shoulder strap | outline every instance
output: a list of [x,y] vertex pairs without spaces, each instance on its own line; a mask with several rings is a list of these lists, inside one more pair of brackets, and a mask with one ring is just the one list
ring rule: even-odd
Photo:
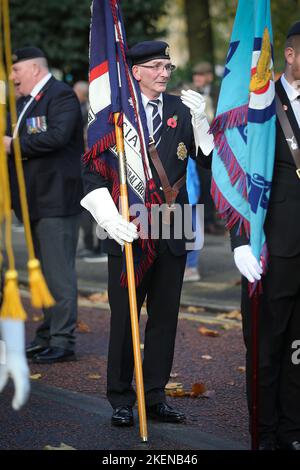
[[278,119],[282,129],[290,150],[292,156],[296,166],[296,172],[299,179],[300,179],[300,150],[298,144],[291,126],[283,107],[283,105],[277,93],[276,94],[276,110]]

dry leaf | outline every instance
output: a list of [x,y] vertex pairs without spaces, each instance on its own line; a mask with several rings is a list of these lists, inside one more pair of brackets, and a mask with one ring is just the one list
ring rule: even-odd
[[92,302],[108,302],[108,294],[106,290],[105,292],[101,293],[96,293],[92,294],[87,298]]
[[43,320],[44,318],[44,316],[42,315],[33,315],[32,317],[32,321],[34,322],[38,322]]
[[174,390],[166,390],[166,395],[172,397],[181,397],[190,396],[190,393],[188,392],[186,392],[182,389],[178,389]]
[[176,382],[174,383],[170,382],[165,386],[165,390],[171,390],[178,389],[182,389],[183,387],[182,383],[176,383]]
[[234,386],[235,384],[235,382],[233,381],[231,381],[227,383],[227,385]]
[[236,319],[240,320],[242,319],[241,315],[241,312],[238,310],[234,310],[230,312],[224,315],[226,315],[226,318],[231,319]]
[[245,366],[240,366],[236,368],[238,369],[237,370],[241,372],[245,372],[246,370]]
[[209,329],[205,327],[202,327],[198,328],[198,332],[199,331],[201,335],[205,336],[216,337],[220,336],[219,332],[216,330]]
[[43,450],[76,450],[75,448],[67,445],[63,443],[59,443],[61,444],[57,447],[49,445],[46,445]]
[[187,312],[192,313],[196,313],[203,312],[206,310],[202,307],[190,306],[187,308]]
[[192,389],[190,395],[190,396],[194,398],[198,397],[198,396],[203,394],[207,390],[205,384],[201,383],[196,383],[192,385]]
[[101,378],[101,375],[97,374],[89,374],[88,377],[89,379],[98,380]]
[[201,358],[207,360],[211,360],[212,358],[212,356],[208,355],[202,355]]
[[91,331],[90,327],[84,322],[85,321],[80,320],[78,322],[77,320],[77,325],[76,325],[78,332],[83,333],[90,333]]
[[30,375],[30,379],[33,380],[37,380],[41,378],[42,376],[42,374],[38,373],[36,374]]

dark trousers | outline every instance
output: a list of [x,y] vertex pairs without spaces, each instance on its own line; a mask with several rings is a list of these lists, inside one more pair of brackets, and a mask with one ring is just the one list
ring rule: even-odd
[[[276,434],[283,443],[300,439],[300,365],[295,362],[297,342],[300,349],[300,255],[292,258],[270,257],[268,271],[263,283],[263,293],[260,297],[259,326],[259,386],[258,405],[259,435]],[[246,355],[247,375],[247,391],[249,411],[251,416],[251,391],[252,375],[251,314],[250,303],[247,292],[247,281],[243,277],[242,294],[243,332],[247,351]]]
[[61,347],[68,350],[73,350],[75,342],[74,329],[75,331],[77,316],[77,277],[75,267],[75,260],[79,229],[79,215],[73,216],[44,218],[32,223],[32,230],[36,254],[41,263],[42,270],[49,289],[55,300],[56,304],[52,308],[43,309],[44,317],[44,322],[37,328],[35,342],[44,346]]
[[[158,254],[157,258],[146,274],[141,284],[137,289],[137,304],[139,312],[147,294],[147,309],[148,317],[145,332],[143,369],[146,405],[150,405],[165,401],[164,389],[169,379],[172,366],[182,283],[186,259],[186,255],[175,257],[167,248]],[[109,277],[108,282],[108,292],[111,311],[111,320],[107,378],[107,397],[113,407],[135,404],[136,394],[132,387],[133,372],[134,368],[128,290],[120,286],[120,275],[122,271],[123,257],[109,255],[108,260]]]

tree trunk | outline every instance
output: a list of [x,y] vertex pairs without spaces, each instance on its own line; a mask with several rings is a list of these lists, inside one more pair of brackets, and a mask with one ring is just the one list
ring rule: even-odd
[[211,22],[209,8],[209,0],[185,0],[185,6],[187,21],[188,37],[188,41],[190,57],[190,62],[193,64],[203,61],[207,61],[213,64],[214,62],[213,47],[213,40]]

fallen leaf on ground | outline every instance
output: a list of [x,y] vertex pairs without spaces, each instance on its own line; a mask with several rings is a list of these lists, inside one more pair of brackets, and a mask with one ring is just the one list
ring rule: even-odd
[[88,300],[90,300],[92,302],[108,302],[108,294],[106,290],[105,292],[101,293],[95,293],[88,296]]
[[235,385],[235,382],[233,381],[231,381],[227,383],[228,385],[233,386]]
[[241,315],[241,312],[238,310],[234,310],[230,312],[224,315],[226,315],[226,318],[231,319],[236,319],[240,320],[242,319]]
[[77,321],[77,326],[76,324],[77,330],[78,332],[83,333],[90,333],[91,331],[90,327],[84,322],[84,321],[81,320]]
[[192,389],[190,393],[190,396],[194,398],[195,398],[207,391],[207,389],[204,383],[196,383],[192,385]]
[[101,375],[97,374],[89,374],[88,377],[89,379],[98,380],[101,378]]
[[70,446],[63,443],[59,443],[61,444],[57,447],[49,445],[46,445],[43,450],[76,450],[75,448]]
[[171,371],[170,376],[170,378],[174,378],[178,377],[179,374],[177,373],[172,373]]
[[36,374],[34,374],[30,375],[30,379],[35,380],[37,380],[41,378],[42,376],[42,374],[38,373]]
[[166,395],[172,397],[181,397],[190,396],[190,392],[186,392],[182,389],[177,389],[175,390],[166,390]]
[[170,382],[165,386],[165,390],[169,390],[180,389],[178,388],[182,389],[183,387],[182,383]]
[[213,330],[205,327],[201,327],[197,329],[199,331],[201,335],[206,336],[215,337],[219,337],[220,335],[220,334],[217,330]]
[[201,358],[207,360],[211,360],[212,358],[212,356],[208,355],[202,355]]
[[236,368],[238,369],[237,370],[241,372],[245,372],[246,370],[245,366],[240,366]]
[[192,313],[204,312],[206,310],[202,307],[190,306],[187,308],[187,312]]

